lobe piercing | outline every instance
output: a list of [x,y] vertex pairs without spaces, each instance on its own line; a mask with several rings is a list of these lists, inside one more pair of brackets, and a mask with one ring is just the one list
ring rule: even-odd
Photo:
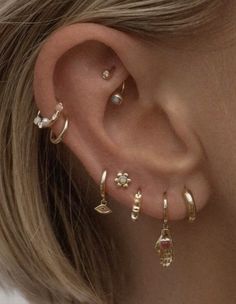
[[112,213],[112,211],[107,205],[108,203],[106,199],[106,192],[105,188],[106,184],[107,172],[105,169],[102,174],[100,185],[100,190],[101,200],[99,205],[98,206],[94,208],[98,213],[103,214],[108,214]]
[[50,132],[50,139],[51,143],[55,144],[59,144],[63,139],[64,135],[67,130],[69,126],[69,120],[67,119],[66,118],[64,126],[62,130],[58,136],[56,138],[53,134],[52,129]]
[[137,190],[139,191],[135,194],[134,201],[134,202],[131,214],[131,218],[133,221],[137,221],[138,220],[141,207],[142,195],[141,190]]
[[51,118],[45,118],[41,117],[40,112],[39,110],[37,114],[37,115],[34,120],[34,124],[40,128],[40,129],[45,128],[47,128],[53,125],[58,119],[60,115],[63,110],[63,105],[61,102],[57,104],[55,108],[55,111]]
[[183,195],[186,205],[188,216],[189,223],[190,222],[194,222],[196,219],[197,213],[196,206],[195,202],[194,197],[191,191],[185,188]]
[[160,257],[160,263],[163,267],[167,267],[170,266],[174,259],[174,250],[173,243],[170,231],[168,224],[168,204],[167,195],[168,194],[164,193],[163,202],[163,216],[164,220],[163,221],[163,225],[160,236],[156,243],[155,248],[157,251]]
[[119,187],[128,188],[130,181],[131,183],[131,178],[130,180],[128,173],[124,173],[120,172],[117,175],[117,176],[114,181],[115,181],[116,185]]

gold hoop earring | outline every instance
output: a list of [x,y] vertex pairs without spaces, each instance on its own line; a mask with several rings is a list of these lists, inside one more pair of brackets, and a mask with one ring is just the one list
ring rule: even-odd
[[131,214],[131,218],[133,221],[137,221],[138,220],[141,207],[142,195],[141,190],[137,190],[139,191],[135,194],[134,201],[134,202]]
[[196,220],[197,212],[196,206],[195,202],[194,197],[191,191],[185,188],[183,195],[185,202],[187,210],[188,217],[188,221],[190,222],[194,222]]
[[107,172],[105,169],[102,174],[100,185],[100,193],[102,200],[101,198],[100,204],[96,207],[94,208],[98,213],[103,214],[108,214],[112,213],[112,211],[107,205],[108,203],[106,199],[106,184]]
[[54,135],[51,129],[50,133],[50,140],[52,144],[59,144],[63,139],[64,135],[68,128],[69,124],[69,120],[67,119],[66,118],[64,126],[62,130],[58,136],[56,138]]
[[111,100],[114,105],[121,105],[123,101],[123,96],[125,89],[125,80],[122,84],[121,91],[118,93],[116,93],[111,96]]
[[168,202],[167,195],[168,194],[164,193],[163,200],[163,225],[160,236],[156,243],[155,248],[157,251],[160,257],[160,263],[163,267],[167,267],[170,266],[174,259],[174,248],[172,239],[170,231],[168,224]]
[[34,120],[34,124],[40,129],[44,128],[48,128],[54,124],[58,119],[60,115],[63,110],[63,105],[61,102],[56,105],[54,114],[49,118],[41,117],[41,113],[42,112],[38,111],[37,115]]

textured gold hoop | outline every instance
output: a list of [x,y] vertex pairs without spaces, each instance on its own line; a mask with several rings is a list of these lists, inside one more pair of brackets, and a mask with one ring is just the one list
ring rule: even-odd
[[142,195],[140,188],[136,194],[135,193],[133,208],[132,207],[131,217],[132,221],[137,221],[139,217],[141,207]]
[[56,138],[54,135],[51,129],[50,134],[50,139],[51,143],[55,144],[59,144],[63,139],[63,137],[68,128],[69,124],[69,120],[67,119],[66,118],[64,126],[62,130],[58,136]]
[[189,222],[194,222],[196,219],[197,213],[196,206],[195,202],[194,197],[191,191],[185,188],[183,195],[186,205],[188,216],[188,217]]

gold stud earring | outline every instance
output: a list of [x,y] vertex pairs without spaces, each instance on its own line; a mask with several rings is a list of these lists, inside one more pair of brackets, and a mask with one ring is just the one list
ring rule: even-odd
[[45,118],[41,117],[41,114],[39,110],[37,114],[37,115],[34,120],[34,124],[40,128],[40,129],[45,128],[47,128],[53,125],[58,119],[60,115],[63,110],[63,105],[61,102],[57,104],[55,108],[55,111],[51,118]]
[[102,74],[102,78],[105,80],[109,80],[111,77],[111,71],[107,69],[103,71]]
[[194,197],[191,191],[185,188],[183,195],[185,201],[186,207],[187,208],[188,218],[189,222],[194,222],[196,220],[197,212],[196,206],[195,202]]
[[63,129],[62,130],[58,136],[56,138],[54,135],[51,129],[50,134],[50,140],[52,144],[56,144],[55,145],[60,143],[61,142],[62,142],[64,135],[67,130],[69,126],[69,120],[67,119],[66,118]]
[[111,96],[111,102],[115,105],[121,105],[123,101],[123,96],[125,89],[125,80],[122,84],[121,91],[116,93]]
[[163,267],[167,267],[171,265],[171,264],[174,259],[174,250],[173,243],[170,231],[168,224],[168,204],[167,195],[168,194],[164,193],[163,202],[164,202],[163,209],[163,219],[164,219],[160,237],[159,238],[156,243],[155,248],[157,251],[160,257],[160,263]]
[[100,193],[102,200],[101,198],[100,204],[96,207],[94,208],[98,213],[103,214],[108,214],[112,213],[112,211],[107,205],[108,203],[106,199],[106,190],[105,188],[106,184],[107,172],[105,169],[102,174],[100,185]]
[[136,221],[138,220],[141,207],[142,198],[142,194],[140,188],[136,194],[135,193],[133,208],[132,207],[131,217],[132,221]]
[[118,187],[127,188],[128,188],[130,181],[131,183],[131,178],[130,180],[128,173],[124,173],[120,172],[117,175],[117,176],[114,181],[115,181],[115,182]]

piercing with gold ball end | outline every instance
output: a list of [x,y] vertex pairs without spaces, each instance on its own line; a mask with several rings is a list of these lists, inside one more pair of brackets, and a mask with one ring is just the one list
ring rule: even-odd
[[130,181],[131,183],[131,178],[130,180],[128,173],[124,173],[120,172],[117,175],[117,176],[114,181],[115,181],[115,182],[118,187],[127,188],[128,188]]
[[141,207],[142,195],[140,188],[136,194],[135,193],[133,208],[132,207],[131,217],[132,221],[136,221],[138,220]]
[[64,135],[67,130],[69,126],[69,120],[67,119],[66,118],[64,126],[62,130],[58,136],[56,138],[54,135],[51,129],[50,134],[50,139],[51,143],[55,144],[59,144],[63,139]]
[[123,96],[125,89],[125,80],[122,84],[121,91],[116,93],[111,96],[111,100],[114,105],[121,105],[123,101]]
[[164,217],[163,225],[160,236],[156,243],[155,248],[157,251],[160,257],[160,263],[163,267],[167,267],[170,266],[174,259],[174,248],[172,239],[170,231],[168,224],[168,202],[167,195],[168,194],[164,193],[163,202],[164,202],[163,209],[163,219]]
[[107,69],[105,70],[104,70],[102,74],[102,78],[105,80],[109,80],[111,77],[111,71]]
[[183,195],[185,202],[187,210],[188,216],[189,223],[190,222],[194,222],[196,219],[197,213],[196,206],[195,202],[194,197],[191,191],[185,188]]
[[56,105],[55,110],[55,111],[51,118],[47,118],[41,117],[40,112],[39,110],[37,114],[37,115],[34,120],[34,124],[40,128],[40,129],[45,128],[47,128],[53,125],[58,119],[60,115],[63,110],[63,104],[60,102]]
[[100,191],[101,199],[100,204],[96,207],[94,208],[98,213],[103,214],[108,214],[112,213],[112,210],[107,206],[108,202],[106,199],[106,187],[105,189],[106,184],[107,172],[105,169],[102,174],[100,185]]

